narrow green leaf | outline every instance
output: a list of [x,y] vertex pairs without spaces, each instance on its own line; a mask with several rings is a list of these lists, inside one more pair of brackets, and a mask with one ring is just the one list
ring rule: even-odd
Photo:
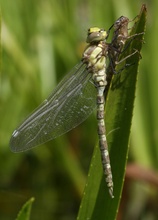
[[24,204],[22,208],[18,214],[17,218],[15,219],[18,220],[29,220],[30,218],[30,214],[32,206],[33,201],[34,203],[34,198],[29,199],[25,204]]
[[[101,219],[111,220],[115,219],[117,213],[121,195],[124,180],[125,170],[126,165],[128,156],[128,145],[133,111],[137,78],[138,68],[140,55],[141,54],[137,53],[125,60],[122,64],[118,66],[118,70],[126,64],[133,64],[123,70],[120,74],[116,74],[113,78],[112,83],[106,102],[106,112],[105,116],[107,132],[107,138],[110,151],[111,164],[112,168],[113,177],[114,185],[114,199],[110,198],[103,174],[101,162],[100,153],[98,146],[97,145],[94,151],[89,171],[87,183],[85,189],[78,216],[78,220],[88,219],[93,220],[103,220]],[[144,4],[133,28],[131,32],[131,35],[144,32],[146,20],[146,8]],[[126,56],[133,53],[135,49],[139,51],[141,50],[142,44],[143,34],[137,36],[130,44],[127,41],[126,45],[128,45],[126,52],[122,55]]]

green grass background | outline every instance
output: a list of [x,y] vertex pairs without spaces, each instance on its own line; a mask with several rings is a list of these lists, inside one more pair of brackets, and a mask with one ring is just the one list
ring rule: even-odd
[[[138,164],[145,168],[157,171],[158,165],[158,103],[157,99],[158,91],[158,76],[157,53],[158,49],[157,36],[158,28],[157,1],[126,1],[121,0],[75,1],[71,0],[59,1],[47,0],[43,1],[31,0],[16,0],[12,1],[6,0],[0,0],[2,25],[1,36],[2,40],[0,99],[0,219],[10,220],[15,218],[23,203],[34,195],[35,199],[32,210],[32,219],[55,219],[70,220],[76,218],[85,183],[94,146],[97,142],[95,114],[91,115],[84,123],[67,134],[40,147],[24,153],[14,154],[9,150],[9,140],[12,132],[25,117],[46,98],[63,76],[80,60],[84,47],[87,28],[97,26],[108,29],[119,16],[123,15],[133,19],[139,12],[142,3],[147,3],[148,15],[147,30],[145,36],[145,42],[142,52],[142,59],[140,63],[138,82],[130,145],[130,155],[129,162]],[[157,211],[158,197],[156,184],[152,184],[129,178],[126,182],[126,191],[122,198],[122,206],[126,202],[126,209],[120,209],[119,216],[123,219],[157,219]]]

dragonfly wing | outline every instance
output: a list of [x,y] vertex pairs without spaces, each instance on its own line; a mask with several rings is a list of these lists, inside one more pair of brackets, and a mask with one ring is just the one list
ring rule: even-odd
[[85,64],[82,63],[82,62],[75,66],[69,74],[65,76],[63,80],[60,82],[56,88],[44,102],[13,132],[10,142],[11,150],[17,152],[24,151],[46,142],[59,136],[67,132],[85,120],[92,112],[96,106],[96,89],[91,81],[91,74],[87,72]]

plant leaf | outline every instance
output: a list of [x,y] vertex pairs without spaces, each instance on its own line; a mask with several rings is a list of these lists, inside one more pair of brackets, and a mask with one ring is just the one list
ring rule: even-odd
[[[105,118],[106,124],[108,145],[110,150],[110,154],[113,177],[114,185],[114,194],[115,198],[113,200],[109,195],[108,190],[104,179],[101,162],[100,153],[98,146],[95,147],[93,155],[91,162],[87,183],[85,187],[84,193],[80,207],[79,213],[77,219],[80,220],[86,219],[95,220],[103,220],[101,219],[111,220],[115,219],[117,213],[124,181],[126,162],[127,164],[128,150],[128,145],[133,111],[137,77],[140,55],[141,54],[137,53],[131,56],[118,66],[118,70],[126,64],[131,64],[129,67],[125,68],[121,73],[114,76],[112,80],[112,84],[106,101],[106,111]],[[143,5],[134,25],[131,32],[131,36],[137,33],[143,33],[145,28],[146,18],[146,7],[147,6]],[[129,43],[130,39],[126,44],[127,48],[124,54],[123,52],[124,57],[134,52],[134,50],[140,51],[142,46],[143,40],[143,34],[136,36],[136,38]]]
[[17,218],[15,219],[18,220],[29,220],[30,218],[30,214],[32,206],[32,204],[34,200],[34,198],[29,199],[25,204],[24,204],[22,208],[18,214]]

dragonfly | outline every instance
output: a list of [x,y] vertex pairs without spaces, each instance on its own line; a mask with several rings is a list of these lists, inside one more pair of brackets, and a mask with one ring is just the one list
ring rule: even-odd
[[[97,122],[99,142],[99,146],[101,154],[101,158],[106,181],[109,191],[110,196],[113,198],[113,181],[107,142],[106,137],[106,132],[104,118],[104,112],[105,96],[106,87],[109,88],[113,73],[113,68],[107,68],[107,60],[110,56],[110,61],[109,66],[113,65],[115,69],[115,61],[118,61],[118,57],[122,49],[122,42],[125,42],[124,35],[128,34],[128,30],[126,26],[128,26],[128,22],[123,23],[125,17],[121,16],[108,31],[97,27],[95,27],[88,29],[87,40],[88,45],[83,53],[81,61],[68,73],[44,102],[29,116],[23,122],[12,134],[10,141],[10,147],[13,152],[22,152],[44,143],[57,137],[65,133],[74,128],[81,123],[97,108]],[[114,26],[114,32],[111,44],[106,42],[109,35],[109,31]]]

